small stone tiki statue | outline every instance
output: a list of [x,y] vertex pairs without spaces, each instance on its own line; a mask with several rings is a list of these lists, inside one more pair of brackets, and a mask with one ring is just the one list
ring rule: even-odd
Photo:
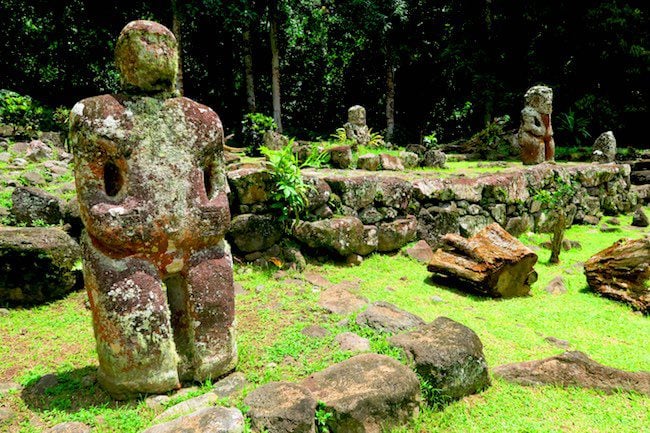
[[359,105],[355,105],[348,109],[348,122],[344,126],[347,139],[352,140],[353,151],[357,149],[359,145],[366,145],[370,140],[370,132],[366,122],[366,112],[365,108]]
[[221,120],[211,108],[174,94],[178,58],[176,39],[166,27],[151,21],[133,21],[122,30],[116,45],[116,64],[121,77],[123,94],[95,96],[78,102],[71,112],[70,139],[74,150],[76,184],[81,215],[85,228],[82,240],[84,279],[91,305],[99,363],[98,381],[116,398],[123,399],[146,393],[161,393],[180,387],[180,381],[215,378],[231,370],[236,365],[232,257],[223,237],[230,220],[222,152],[224,138]]
[[554,161],[555,147],[551,122],[552,105],[553,93],[551,88],[544,86],[534,86],[525,93],[525,106],[521,113],[521,122],[518,134],[518,140],[521,150],[521,156],[522,162],[526,165],[538,164],[547,161]]

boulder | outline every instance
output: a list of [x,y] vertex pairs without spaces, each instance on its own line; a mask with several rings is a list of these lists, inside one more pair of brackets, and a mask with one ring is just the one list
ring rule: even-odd
[[403,171],[404,167],[400,158],[389,154],[380,154],[380,164],[383,170],[398,171]]
[[370,176],[356,177],[338,175],[325,177],[325,180],[330,186],[332,190],[341,200],[342,204],[356,210],[371,206],[374,202],[377,190],[377,180]]
[[559,295],[568,292],[563,279],[560,275],[551,280],[550,283],[543,289],[548,293],[554,295]]
[[430,262],[434,254],[432,249],[426,241],[421,240],[411,247],[410,247],[405,250],[405,255],[419,261],[419,262],[427,264]]
[[408,333],[396,335],[389,339],[389,343],[403,350],[417,372],[438,394],[431,398],[458,399],[478,392],[489,386],[488,368],[483,351],[482,343],[474,331],[465,326],[446,317],[440,317],[431,323]]
[[602,163],[610,163],[615,161],[617,146],[616,140],[612,131],[607,131],[598,136],[593,145],[592,161]]
[[359,254],[364,248],[364,227],[361,221],[355,217],[342,217],[312,222],[301,221],[294,226],[293,233],[298,240],[312,248],[325,248],[336,252],[345,257],[354,253]]
[[647,227],[650,225],[650,221],[648,217],[642,208],[638,208],[635,212],[632,219],[631,225],[637,227]]
[[315,177],[305,177],[304,181],[306,184],[311,186],[306,195],[308,203],[307,205],[309,210],[313,211],[327,205],[329,201],[332,192],[330,186],[322,179]]
[[445,153],[439,150],[431,149],[424,154],[423,161],[422,165],[426,167],[437,168],[445,168],[446,160],[447,162],[447,157]]
[[269,215],[246,214],[242,214],[232,218],[229,234],[235,246],[241,251],[246,253],[266,250],[275,244],[282,238],[283,232],[283,226],[278,222],[277,218]]
[[375,198],[375,203],[379,206],[390,207],[404,211],[406,210],[411,200],[413,189],[411,183],[405,180],[394,177],[382,177],[377,180],[377,188]]
[[190,414],[165,423],[156,425],[145,430],[143,433],[177,433],[181,432],[202,433],[242,433],[244,430],[244,418],[241,412],[237,408],[214,407],[207,407]]
[[358,325],[367,326],[378,331],[392,333],[396,333],[411,330],[425,324],[424,320],[413,314],[400,309],[394,305],[383,301],[375,302],[364,311],[358,315],[356,321]]
[[252,428],[258,431],[263,430],[268,433],[315,433],[315,416],[317,401],[309,390],[299,385],[286,382],[274,382],[262,386],[253,391],[244,399],[244,403],[251,408],[248,413]]
[[263,135],[263,140],[264,146],[272,150],[279,150],[285,147],[289,142],[289,138],[285,136],[278,132],[271,130],[266,130]]
[[379,155],[371,153],[367,153],[359,156],[357,162],[357,168],[363,170],[371,171],[375,171],[379,170],[381,161]]
[[74,268],[81,259],[81,253],[79,245],[63,231],[57,228],[22,228],[0,227],[0,302],[16,304],[31,304],[40,303],[56,299],[70,292],[75,286],[78,273]]
[[267,201],[271,198],[271,193],[273,189],[273,182],[269,172],[260,168],[241,168],[241,169],[230,171],[227,174],[229,184],[237,202],[242,205],[249,205],[259,203],[263,203]]
[[339,146],[333,147],[329,149],[330,159],[330,164],[335,168],[343,169],[347,169],[350,167],[352,160],[352,150],[350,146],[344,146]]
[[572,351],[544,359],[503,365],[494,368],[493,374],[507,381],[529,386],[550,384],[564,387],[573,386],[597,389],[610,393],[617,391],[633,391],[650,396],[650,372],[628,372],[605,366],[591,359],[584,353],[577,351]]
[[12,193],[12,199],[13,205],[11,212],[16,222],[31,226],[38,221],[46,224],[55,225],[60,223],[64,218],[62,209],[64,205],[63,201],[56,197],[38,188],[17,186]]
[[52,157],[52,149],[46,144],[39,140],[34,140],[29,143],[27,151],[25,155],[25,159],[34,162],[39,162],[48,159]]
[[411,370],[394,359],[383,355],[373,354],[361,354],[309,376],[301,384],[311,391],[317,401],[321,402],[323,410],[332,414],[326,421],[326,426],[333,432],[379,433],[384,429],[405,424],[418,413],[420,400],[420,385],[417,377]]
[[422,208],[419,213],[417,219],[417,237],[425,241],[432,246],[438,245],[441,237],[448,233],[459,233],[459,214],[458,209],[454,206],[445,207],[431,206],[426,208]]
[[416,238],[417,232],[417,221],[415,217],[411,216],[406,218],[379,224],[378,227],[378,240],[377,251],[393,251],[399,249]]
[[418,167],[419,163],[419,157],[417,153],[408,151],[403,151],[399,153],[399,157],[402,161],[405,168],[409,169]]

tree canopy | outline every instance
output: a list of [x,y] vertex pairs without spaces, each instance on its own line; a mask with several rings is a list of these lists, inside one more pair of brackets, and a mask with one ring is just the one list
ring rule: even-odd
[[[271,29],[276,22],[282,116],[285,131],[302,139],[327,136],[346,120],[347,107],[357,104],[367,107],[369,125],[377,131],[388,127],[395,143],[415,142],[434,130],[442,142],[468,136],[498,116],[508,114],[516,122],[526,88],[542,83],[554,88],[554,113],[579,123],[594,136],[611,128],[621,144],[644,145],[646,138],[641,126],[648,113],[648,6],[643,0],[568,1],[512,0],[451,1],[409,0],[197,0],[91,2],[82,0],[50,1],[0,0],[0,14],[4,19],[0,31],[0,87],[27,94],[51,106],[70,106],[80,98],[119,90],[117,73],[112,63],[114,43],[121,28],[132,19],[153,19],[171,28],[175,19],[181,34],[184,94],[216,109],[228,131],[236,132],[242,116],[252,109],[272,114]],[[556,130],[559,147],[576,143],[569,127]],[[390,108],[393,104],[394,131],[390,131]]]

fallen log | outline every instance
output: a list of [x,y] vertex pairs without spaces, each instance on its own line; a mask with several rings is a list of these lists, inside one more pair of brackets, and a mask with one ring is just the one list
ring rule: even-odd
[[589,287],[594,291],[605,297],[629,304],[635,309],[640,311],[647,315],[650,315],[650,235],[643,238],[634,240],[622,239],[591,257],[584,265],[585,273]]
[[469,240],[455,234],[447,234],[442,237],[443,247],[436,251],[427,268],[433,274],[432,278],[437,282],[464,290],[467,289],[491,296],[507,298],[528,295],[532,284],[537,280],[537,274],[533,268],[538,258],[536,254],[522,243],[507,232],[498,224],[494,223],[486,227]]

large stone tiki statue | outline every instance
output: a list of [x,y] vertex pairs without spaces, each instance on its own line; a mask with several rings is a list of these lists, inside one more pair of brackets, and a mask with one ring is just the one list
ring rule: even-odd
[[348,122],[344,126],[347,138],[353,142],[352,146],[355,151],[359,145],[366,145],[370,140],[370,132],[366,122],[366,112],[365,108],[359,105],[355,105],[348,109]]
[[231,370],[236,362],[232,260],[223,236],[230,222],[225,175],[222,161],[223,131],[219,116],[208,107],[174,94],[177,63],[177,43],[172,33],[164,26],[151,21],[133,21],[122,30],[116,46],[116,62],[121,78],[124,94],[98,96],[82,100],[72,108],[70,138],[74,150],[76,183],[81,215],[86,228],[82,241],[85,283],[91,303],[99,363],[99,382],[116,398],[123,399],[142,393],[159,393],[180,387],[180,381],[215,378]]
[[538,164],[547,161],[554,161],[555,147],[551,122],[552,105],[553,93],[551,88],[544,86],[534,86],[525,93],[525,106],[521,113],[521,122],[518,134],[518,140],[521,150],[521,156],[522,162],[526,165]]

